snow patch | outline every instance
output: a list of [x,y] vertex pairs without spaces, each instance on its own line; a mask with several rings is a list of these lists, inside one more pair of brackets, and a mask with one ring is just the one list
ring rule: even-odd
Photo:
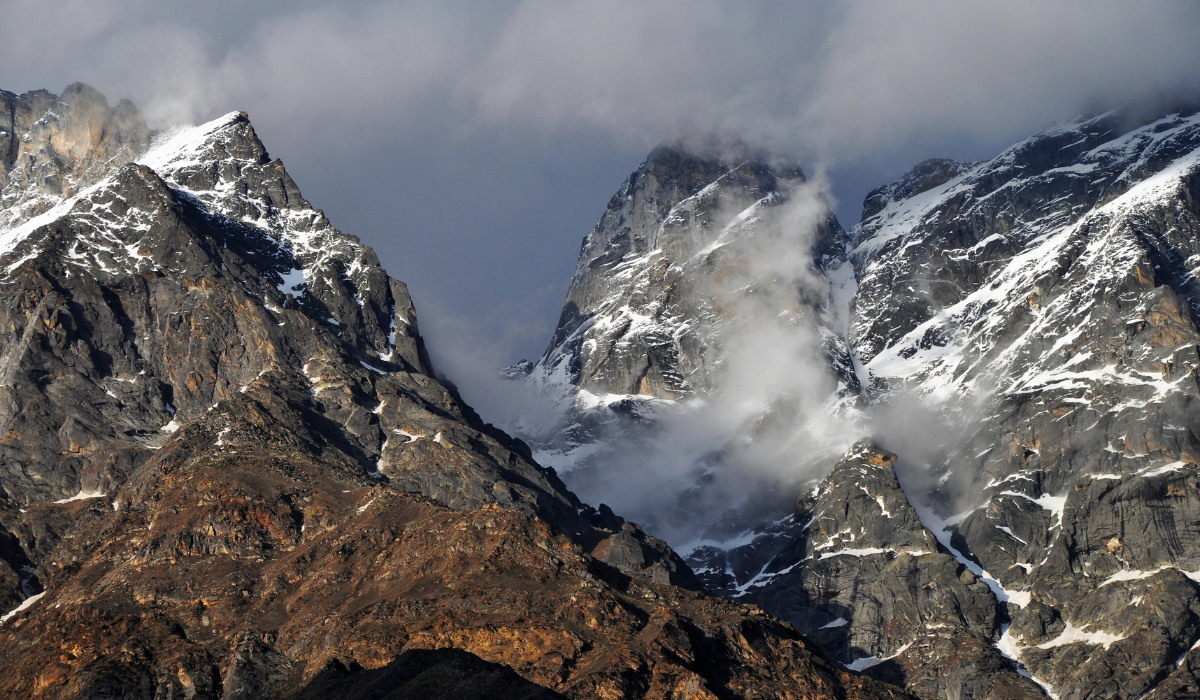
[[81,489],[79,493],[71,497],[55,501],[52,503],[59,504],[64,504],[76,501],[104,497],[106,494],[100,491],[85,491]]
[[1082,643],[1090,645],[1101,645],[1107,650],[1114,643],[1123,639],[1125,635],[1117,635],[1103,631],[1086,631],[1090,624],[1082,627],[1076,627],[1068,621],[1064,621],[1066,626],[1062,633],[1051,641],[1036,646],[1040,649],[1049,649],[1076,643]]
[[19,613],[29,608],[44,596],[46,592],[42,592],[27,598],[16,608],[12,610],[0,617],[0,626]]
[[846,668],[856,672],[860,672],[897,657],[911,647],[914,642],[910,641],[898,649],[892,654],[883,658],[872,656],[864,657],[857,659],[849,664],[845,664]]

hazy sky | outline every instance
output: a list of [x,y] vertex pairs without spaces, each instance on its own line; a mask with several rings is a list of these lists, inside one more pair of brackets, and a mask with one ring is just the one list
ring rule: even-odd
[[802,3],[698,0],[433,2],[218,0],[201,3],[166,0],[0,0],[4,16],[17,19],[0,46],[0,87],[17,92],[44,87],[57,92],[74,80],[86,81],[110,96],[133,98],[155,126],[204,119],[235,109],[247,110],[271,153],[282,158],[308,198],[338,225],[374,246],[388,270],[409,283],[436,361],[451,370],[462,358],[499,364],[540,354],[552,331],[580,243],[619,184],[656,142],[682,134],[716,131],[738,134],[800,159],[807,171],[827,173],[843,225],[855,224],[863,195],[927,156],[978,159],[1080,110],[1195,90],[1200,73],[1200,4],[1179,2],[912,2],[864,0]]

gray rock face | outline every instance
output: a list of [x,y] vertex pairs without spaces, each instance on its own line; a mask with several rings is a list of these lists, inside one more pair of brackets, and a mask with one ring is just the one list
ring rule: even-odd
[[[786,520],[756,526],[751,545],[698,548],[687,557],[711,590],[754,601],[794,622],[842,663],[898,654],[871,669],[927,698],[1034,696],[1042,690],[1014,672],[1014,661],[1059,698],[1185,697],[1195,687],[1197,560],[1196,470],[1198,445],[1200,266],[1200,116],[1186,110],[1147,119],[1119,111],[1050,128],[983,163],[926,160],[896,182],[868,194],[862,223],[815,252],[810,266],[829,281],[831,314],[813,314],[813,326],[834,337],[828,356],[844,391],[861,392],[861,434],[874,434],[899,453],[902,482],[925,520],[881,514],[916,512],[889,502],[909,502],[895,481],[848,470],[846,461]],[[623,286],[621,281],[580,283],[596,254],[586,246],[572,287],[591,301]],[[817,542],[870,552],[867,556],[822,557]],[[706,316],[682,310],[675,327],[705,327]],[[643,355],[624,364],[650,363],[645,344],[620,346]],[[573,313],[565,313],[555,347],[568,335]],[[716,263],[703,271],[714,279],[730,272]],[[814,535],[820,517],[839,528]],[[844,530],[860,539],[854,544],[830,537]],[[885,498],[874,513],[869,493]],[[930,554],[899,555],[918,546]]]
[[593,556],[623,572],[642,576],[661,583],[668,583],[694,590],[702,590],[703,584],[684,561],[662,541],[648,535],[638,526],[614,514],[607,505],[601,504],[598,511],[586,505],[580,511],[589,517],[591,529],[582,542]]
[[[1000,637],[1003,614],[988,586],[946,550],[923,524],[900,487],[893,466],[897,456],[865,440],[858,442],[813,491],[798,500],[796,513],[785,531],[761,536],[749,544],[726,553],[711,547],[698,550],[689,558],[711,588],[736,599],[752,601],[791,622],[837,661],[911,689],[924,697],[992,698],[1041,697],[1041,689],[1017,673],[1015,665],[1003,658],[993,645]],[[747,560],[773,549],[774,553],[757,569],[729,567],[729,560]]]

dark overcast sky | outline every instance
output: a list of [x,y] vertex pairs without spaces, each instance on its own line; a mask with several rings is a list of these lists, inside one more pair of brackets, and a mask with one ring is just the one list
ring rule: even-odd
[[1200,4],[1179,2],[911,2],[864,0],[802,3],[687,0],[434,2],[217,0],[201,3],[170,0],[0,0],[4,17],[20,17],[0,46],[0,87],[18,92],[41,87],[56,91],[79,79],[116,98],[131,97],[155,126],[209,118],[234,109],[247,110],[271,153],[282,158],[308,198],[338,225],[374,246],[389,271],[409,283],[436,359],[452,374],[467,363],[493,366],[540,354],[556,320],[580,243],[621,181],[656,142],[689,133],[734,133],[799,159],[810,174],[825,174],[844,226],[855,223],[863,195],[927,156],[980,159],[1047,125],[1083,110],[1195,90],[1200,64]]

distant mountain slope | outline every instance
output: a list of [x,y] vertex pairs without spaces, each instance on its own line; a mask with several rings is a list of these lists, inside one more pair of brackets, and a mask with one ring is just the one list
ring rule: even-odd
[[[802,265],[820,275],[827,295],[804,317],[812,333],[834,338],[803,369],[823,364],[840,383],[793,400],[850,419],[836,424],[846,437],[871,436],[899,456],[895,475],[854,476],[862,446],[824,464],[833,474],[802,487],[803,465],[815,462],[802,440],[779,463],[799,477],[788,496],[799,501],[792,516],[700,542],[687,557],[711,588],[739,600],[753,600],[792,621],[837,660],[932,698],[1036,696],[1048,687],[1060,697],[1183,697],[1200,684],[1191,670],[1200,636],[1196,464],[1200,451],[1198,295],[1200,256],[1200,119],[1192,109],[1145,118],[1125,109],[1055,126],[980,164],[933,159],[866,197],[863,221],[846,234],[831,236]],[[586,285],[577,271],[549,359],[587,315],[576,299],[615,299],[627,285],[622,276],[601,272],[591,234],[578,269],[596,280]],[[570,466],[599,431],[578,418],[544,442],[546,463]],[[623,451],[621,465],[608,464],[594,448],[587,459],[597,475],[617,467],[636,474],[638,453]],[[669,317],[675,329],[713,328],[709,315],[680,312]],[[626,343],[626,366],[648,366],[657,351]],[[692,382],[688,386],[710,403],[738,387]],[[702,270],[710,280],[737,273],[737,266],[718,262]],[[680,239],[707,235],[708,227],[681,219]],[[652,436],[658,415],[642,410],[637,429]],[[587,418],[594,401],[579,391],[574,415]],[[749,429],[733,443],[751,449],[760,436]],[[593,380],[583,371],[569,377],[585,392]],[[900,512],[921,514],[918,525],[896,523]],[[617,196],[597,232],[626,204]],[[631,395],[619,405],[655,405]],[[837,441],[812,441],[820,455]],[[699,462],[695,474],[708,479],[714,472]],[[914,548],[911,539],[937,543]]]
[[[720,364],[722,327],[739,321],[729,298],[737,287],[718,278],[741,272],[745,283],[762,283],[753,269],[737,270],[748,263],[743,247],[784,220],[795,190],[806,182],[798,166],[766,157],[739,144],[713,144],[703,149],[682,145],[657,147],[614,195],[596,228],[585,239],[555,335],[535,371],[559,376],[596,395],[640,395],[672,399],[712,386],[714,368]],[[815,251],[833,248],[843,232],[826,208],[819,229],[809,241]]]
[[[385,274],[371,248],[337,229],[303,198],[279,160],[270,158],[244,113],[232,113],[199,127],[158,135],[123,125],[143,125],[130,104],[109,111],[103,96],[77,84],[59,98],[46,93],[4,97],[17,106],[15,140],[45,145],[4,163],[9,183],[20,182],[19,167],[59,175],[70,187],[42,180],[12,190],[0,235],[0,502],[0,696],[35,698],[204,698],[459,697],[464,691],[491,697],[898,697],[896,689],[839,671],[806,645],[794,629],[749,606],[702,596],[695,576],[670,548],[606,509],[582,504],[524,445],[487,424],[433,375],[406,286]],[[94,129],[76,129],[84,107]]]
[[[844,283],[853,279],[842,254],[847,239],[816,183],[809,183],[797,165],[741,144],[714,140],[704,143],[679,143],[657,147],[617,190],[593,231],[585,237],[556,332],[541,360],[509,368],[507,375],[559,407],[558,420],[545,421],[545,412],[516,417],[508,427],[530,443],[539,461],[555,465],[576,490],[596,500],[614,493],[646,493],[637,505],[628,497],[622,505],[645,525],[689,539],[709,528],[726,535],[761,513],[740,513],[738,491],[782,492],[770,475],[738,477],[762,466],[765,453],[786,452],[797,439],[810,445],[809,461],[836,458],[853,440],[838,435],[817,450],[808,437],[824,428],[813,425],[804,437],[794,434],[807,416],[829,409],[838,415],[855,410],[862,390],[846,343]],[[676,464],[638,467],[643,476],[658,471],[671,483],[626,483],[613,464],[636,465],[638,460]],[[809,385],[817,403],[833,402],[832,408],[795,404],[788,393],[797,384]],[[723,402],[721,387],[739,382],[739,398]],[[738,451],[745,437],[753,437],[755,455]],[[664,431],[666,425],[688,426],[686,430]]]

